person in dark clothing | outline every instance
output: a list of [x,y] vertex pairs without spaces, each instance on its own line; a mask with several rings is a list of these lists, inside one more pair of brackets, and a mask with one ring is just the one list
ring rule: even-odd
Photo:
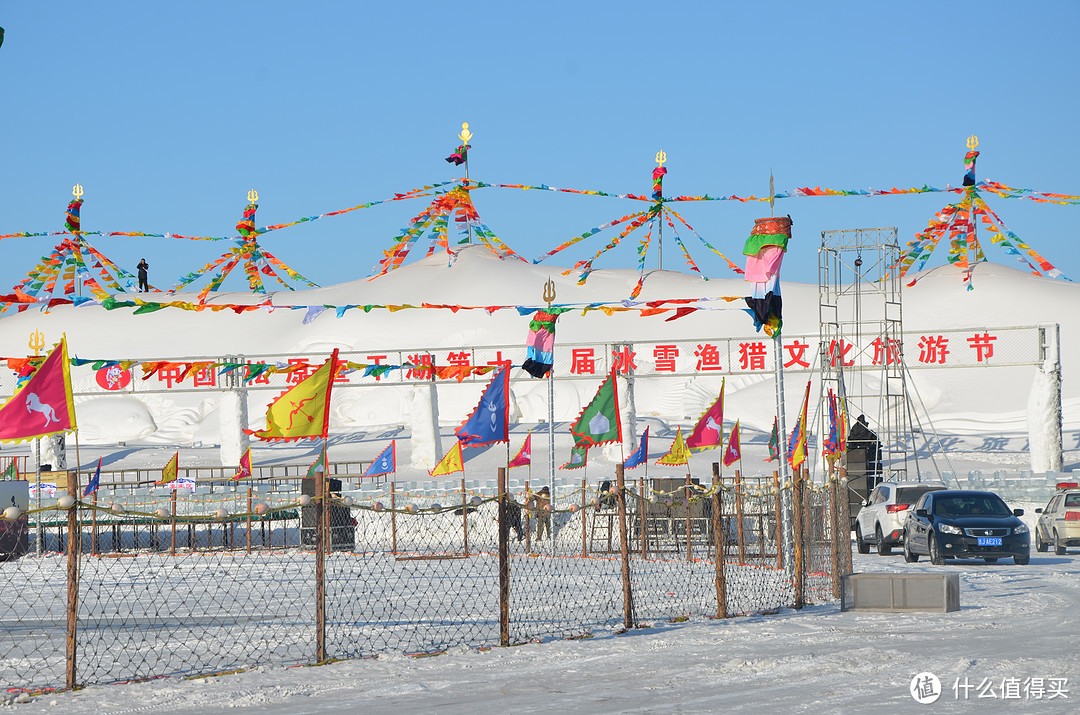
[[859,415],[856,422],[852,427],[848,436],[848,451],[859,449],[865,450],[866,460],[866,474],[878,474],[881,470],[881,446],[877,435],[869,428],[865,415]]
[[148,264],[143,257],[137,265],[138,275],[138,286],[139,292],[148,292],[149,288],[148,283]]
[[524,537],[522,522],[521,508],[519,504],[512,500],[512,498],[508,498],[506,508],[506,522],[502,525],[508,537],[510,528],[513,528],[517,541],[522,541]]
[[545,486],[536,494],[537,524],[537,530],[536,541],[542,541],[546,532],[548,539],[551,539],[551,500],[549,487]]
[[604,480],[600,486],[597,510],[602,510],[610,508],[616,509],[618,502],[616,495],[611,493],[611,480]]

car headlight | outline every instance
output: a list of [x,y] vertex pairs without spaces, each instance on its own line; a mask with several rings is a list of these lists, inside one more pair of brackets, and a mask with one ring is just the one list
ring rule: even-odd
[[958,527],[953,525],[947,524],[940,524],[936,527],[940,532],[950,534],[955,534],[957,535],[962,534],[962,530]]
[[1024,524],[1021,524],[1014,528],[1013,534],[1024,534],[1029,532],[1028,526]]

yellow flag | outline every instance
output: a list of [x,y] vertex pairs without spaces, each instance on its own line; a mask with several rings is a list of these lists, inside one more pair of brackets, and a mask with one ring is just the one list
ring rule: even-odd
[[432,476],[438,476],[451,474],[457,472],[464,472],[461,446],[461,442],[455,439],[454,445],[429,474]]
[[178,477],[178,452],[176,452],[169,462],[165,466],[162,470],[162,479],[154,484],[158,485],[165,485],[175,481]]
[[677,465],[688,465],[689,451],[686,445],[681,432],[681,427],[678,427],[676,438],[669,452],[659,459],[655,464],[672,466]]
[[245,432],[263,440],[272,441],[287,441],[311,438],[327,438],[331,387],[336,370],[338,349],[335,349],[330,359],[306,378],[282,394],[268,407],[266,415],[267,427],[263,430],[245,430]]

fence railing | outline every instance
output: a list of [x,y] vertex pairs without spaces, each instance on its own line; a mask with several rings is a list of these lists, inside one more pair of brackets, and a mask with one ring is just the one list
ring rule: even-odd
[[[841,572],[851,569],[846,504],[837,481],[814,487],[803,476],[784,486],[774,477],[721,477],[717,465],[709,485],[676,480],[625,480],[620,468],[606,490],[586,485],[549,494],[526,487],[508,488],[504,469],[493,494],[471,489],[401,491],[392,483],[379,490],[343,490],[321,474],[305,482],[300,494],[241,490],[234,494],[169,495],[131,507],[64,497],[42,511],[7,515],[0,537],[0,565],[10,597],[0,604],[0,684],[33,692],[116,681],[220,672],[269,663],[304,664],[390,652],[433,653],[457,646],[483,648],[555,637],[582,637],[600,629],[622,630],[658,620],[733,616],[836,599]],[[780,493],[791,492],[793,540],[785,543]],[[41,538],[28,519],[32,516],[44,526]]]

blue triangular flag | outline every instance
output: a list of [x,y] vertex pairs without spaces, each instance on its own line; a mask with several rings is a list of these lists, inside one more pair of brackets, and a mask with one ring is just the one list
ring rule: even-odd
[[396,470],[396,440],[392,440],[390,444],[378,455],[362,476],[365,477],[371,477],[394,473]]
[[99,486],[101,466],[102,458],[99,457],[99,461],[94,475],[91,479],[84,491],[83,496],[84,498],[92,494],[98,490]]
[[639,446],[624,462],[624,469],[631,469],[647,461],[649,427],[647,425],[639,442]]
[[509,441],[508,421],[509,415],[509,365],[504,365],[496,374],[485,390],[476,408],[455,432],[463,447],[481,447],[492,443]]

